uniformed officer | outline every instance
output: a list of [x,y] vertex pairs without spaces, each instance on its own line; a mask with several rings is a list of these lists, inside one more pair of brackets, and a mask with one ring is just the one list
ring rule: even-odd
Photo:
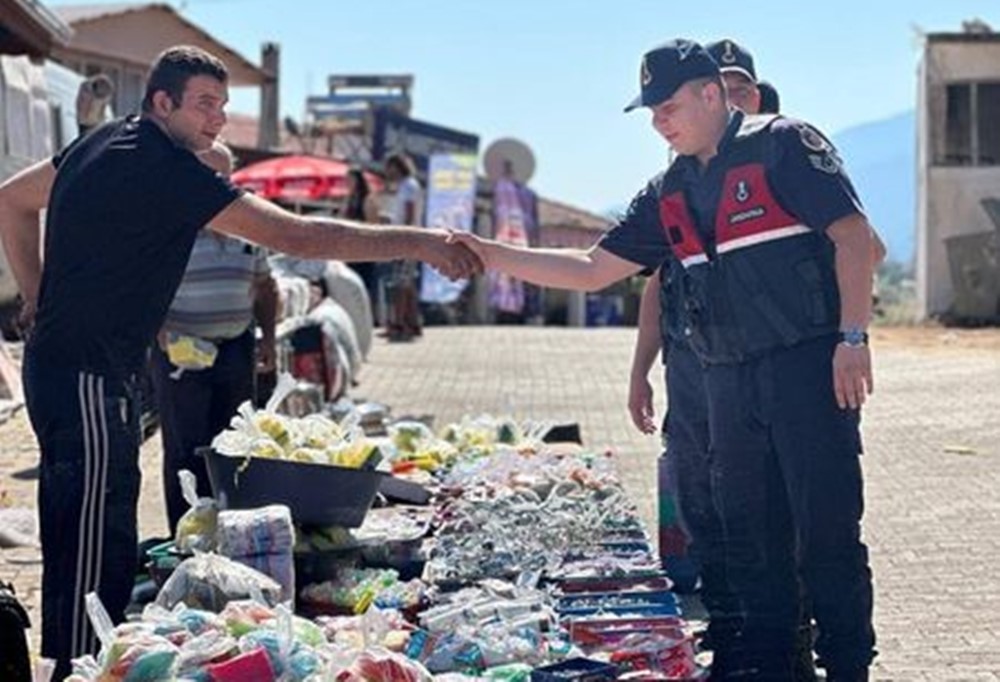
[[698,43],[677,39],[645,53],[640,70],[641,93],[627,109],[650,107],[653,125],[679,155],[675,161],[636,195],[623,219],[590,250],[521,248],[462,234],[452,238],[477,250],[487,266],[540,285],[595,291],[641,270],[676,260],[682,267],[682,300],[691,332],[685,336],[705,366],[713,481],[725,530],[727,576],[741,604],[740,645],[745,667],[732,673],[747,679],[791,680],[799,597],[796,576],[801,575],[809,590],[819,630],[818,648],[833,682],[865,680],[874,653],[871,574],[860,532],[862,485],[860,466],[859,409],[872,389],[871,358],[867,344],[874,243],[871,229],[835,151],[824,137],[806,123],[778,117],[747,117],[729,110],[718,65]]
[[[725,576],[725,550],[722,521],[714,506],[709,461],[708,405],[702,365],[687,342],[681,288],[677,283],[683,275],[683,268],[676,263],[655,274],[647,283],[641,299],[637,338],[630,375],[629,410],[634,424],[645,433],[655,432],[652,390],[647,377],[658,353],[663,349],[668,409],[662,428],[665,450],[659,461],[660,554],[667,572],[681,591],[689,588],[693,576],[700,576],[700,600],[710,615],[704,646],[713,650],[713,668],[718,676],[721,670],[740,666],[729,646],[737,628],[738,604]],[[753,54],[733,40],[725,39],[706,45],[706,49],[719,66],[729,105],[748,114],[757,114],[762,101]],[[806,626],[800,634],[795,679],[799,682],[815,681],[811,631]],[[805,623],[809,623],[808,609],[802,609]]]

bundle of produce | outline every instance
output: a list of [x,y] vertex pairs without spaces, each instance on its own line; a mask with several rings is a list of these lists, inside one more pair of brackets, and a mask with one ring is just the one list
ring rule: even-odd
[[387,430],[393,449],[390,457],[393,473],[405,473],[415,469],[430,472],[437,471],[453,463],[459,453],[455,445],[434,435],[431,429],[420,421],[399,421],[390,425]]
[[242,404],[227,430],[219,434],[212,442],[212,449],[221,454],[234,457],[255,457],[279,459],[352,468],[374,468],[381,460],[381,454],[376,444],[366,437],[356,415],[350,415],[342,422],[338,423],[322,415],[316,414],[300,418],[289,417],[277,413],[277,408],[296,384],[288,375],[283,375],[266,407],[262,410],[255,410],[249,401]]

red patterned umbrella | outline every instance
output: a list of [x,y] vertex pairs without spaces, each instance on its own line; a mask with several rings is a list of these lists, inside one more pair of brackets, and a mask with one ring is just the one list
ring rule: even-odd
[[[256,163],[243,168],[231,175],[233,183],[245,188],[266,199],[291,201],[335,199],[344,197],[347,193],[346,175],[351,166],[347,163],[329,158],[306,156],[283,156]],[[369,186],[374,190],[380,189],[381,183],[375,176],[365,173]]]

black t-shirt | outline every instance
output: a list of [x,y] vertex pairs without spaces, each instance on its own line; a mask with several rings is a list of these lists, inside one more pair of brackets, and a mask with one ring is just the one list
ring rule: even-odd
[[38,358],[64,367],[121,377],[134,373],[142,364],[145,350],[155,336],[184,273],[197,232],[240,195],[240,191],[182,147],[175,144],[154,122],[133,117],[109,122],[77,140],[53,159],[57,171],[49,202],[45,230],[44,261],[36,324],[28,349]]

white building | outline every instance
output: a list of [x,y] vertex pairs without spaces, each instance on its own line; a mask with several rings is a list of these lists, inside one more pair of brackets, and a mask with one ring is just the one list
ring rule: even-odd
[[918,309],[922,318],[939,316],[982,319],[1000,319],[1000,264],[997,260],[1000,234],[983,204],[983,199],[1000,198],[1000,36],[980,22],[967,22],[962,33],[927,34],[919,74],[917,112],[918,152],[917,261],[916,266]]

